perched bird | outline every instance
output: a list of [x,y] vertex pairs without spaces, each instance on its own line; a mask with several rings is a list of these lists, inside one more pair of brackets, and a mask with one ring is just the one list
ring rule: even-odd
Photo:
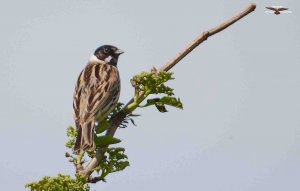
[[111,45],[104,45],[96,49],[85,68],[81,72],[76,83],[75,90],[73,97],[73,105],[75,122],[78,133],[74,149],[75,152],[95,149],[94,135],[95,123],[96,119],[100,121],[106,118],[114,108],[118,101],[120,93],[120,79],[117,64],[119,56],[123,51]]
[[280,11],[284,11],[289,9],[288,8],[278,7],[265,7],[268,9],[274,11],[274,14],[279,15],[280,13]]

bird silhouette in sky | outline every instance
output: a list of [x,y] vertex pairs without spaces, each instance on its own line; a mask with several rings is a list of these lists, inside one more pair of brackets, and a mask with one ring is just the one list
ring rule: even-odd
[[274,13],[274,14],[278,15],[282,12],[280,11],[285,11],[289,9],[287,8],[281,7],[277,7],[273,6],[275,7],[265,7],[268,9],[273,11]]

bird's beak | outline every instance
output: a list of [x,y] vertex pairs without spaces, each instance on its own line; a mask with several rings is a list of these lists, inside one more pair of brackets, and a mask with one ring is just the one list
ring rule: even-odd
[[120,49],[117,49],[115,52],[115,54],[119,55],[123,53],[124,53],[124,51]]

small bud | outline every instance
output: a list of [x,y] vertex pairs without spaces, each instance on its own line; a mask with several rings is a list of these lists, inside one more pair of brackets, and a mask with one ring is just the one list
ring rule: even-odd
[[65,157],[67,157],[67,158],[72,156],[67,152],[65,153]]
[[74,162],[74,160],[73,159],[69,159],[69,162]]
[[151,70],[151,73],[157,74],[157,70],[154,66]]
[[134,87],[136,86],[136,82],[132,79],[131,78],[130,82],[133,88]]

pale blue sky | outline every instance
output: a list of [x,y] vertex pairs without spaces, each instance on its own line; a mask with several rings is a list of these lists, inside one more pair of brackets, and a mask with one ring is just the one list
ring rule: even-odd
[[[170,112],[162,114],[151,108],[135,111],[143,116],[136,119],[137,127],[132,126],[118,131],[116,136],[124,141],[118,145],[126,147],[131,164],[125,171],[109,176],[106,183],[97,184],[93,189],[110,191],[119,190],[141,190],[145,191],[162,190],[248,191],[283,190],[296,191],[300,190],[300,101],[300,53],[299,1],[262,0],[258,2],[256,11],[224,31],[210,38],[187,57],[173,70],[177,79],[170,84],[184,103],[184,111],[168,108]],[[37,180],[46,175],[53,176],[59,173],[74,174],[74,169],[64,156],[66,137],[66,126],[74,124],[72,114],[72,95],[77,76],[95,49],[102,44],[114,44],[125,51],[118,62],[122,80],[122,89],[120,101],[127,102],[134,94],[129,82],[130,78],[139,71],[148,70],[153,66],[160,67],[200,33],[217,25],[231,17],[249,5],[252,1],[228,0],[198,1],[129,1],[79,0],[75,1],[63,0],[41,1],[34,0],[20,1],[3,1],[0,10],[1,35],[0,56],[1,119],[0,134],[1,155],[0,160],[0,180],[1,190],[23,191],[25,183]],[[264,6],[281,5],[290,7],[293,13],[279,15],[265,14]]]

